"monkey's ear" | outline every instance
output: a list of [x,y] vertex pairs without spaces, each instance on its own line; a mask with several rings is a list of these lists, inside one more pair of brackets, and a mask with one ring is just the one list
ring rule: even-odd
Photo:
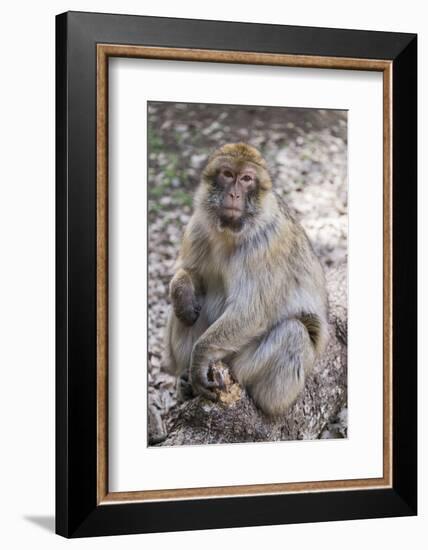
[[208,160],[202,173],[202,177],[206,180],[212,180],[216,174],[217,170],[218,161],[217,157],[211,155]]
[[269,174],[265,168],[259,168],[258,173],[258,178],[259,186],[261,190],[268,191],[272,189],[272,181]]

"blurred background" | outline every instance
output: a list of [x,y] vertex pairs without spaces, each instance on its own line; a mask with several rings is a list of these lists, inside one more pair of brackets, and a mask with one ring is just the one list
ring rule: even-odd
[[[148,102],[148,137],[149,281],[148,295],[149,305],[148,385],[149,389],[149,442],[156,443],[174,419],[175,403],[175,379],[160,370],[163,336],[168,308],[168,288],[183,231],[192,213],[192,198],[199,181],[201,171],[209,155],[223,143],[244,141],[258,148],[267,161],[274,187],[289,205],[305,229],[324,267],[334,267],[347,261],[347,111],[296,108]],[[346,409],[326,430],[325,437],[343,437],[346,433]]]

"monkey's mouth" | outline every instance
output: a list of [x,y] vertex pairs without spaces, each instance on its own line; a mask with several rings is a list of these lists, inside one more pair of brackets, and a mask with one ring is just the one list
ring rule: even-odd
[[242,209],[234,207],[223,207],[222,212],[223,216],[226,218],[230,219],[235,220],[241,217],[243,213]]
[[245,221],[245,215],[244,211],[238,208],[230,207],[223,207],[219,214],[219,222],[222,229],[226,228],[234,232],[240,232],[243,228]]

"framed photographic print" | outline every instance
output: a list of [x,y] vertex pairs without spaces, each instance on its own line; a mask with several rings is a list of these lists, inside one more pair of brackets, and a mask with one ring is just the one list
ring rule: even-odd
[[56,427],[56,531],[62,536],[73,537],[414,515],[417,509],[416,294],[416,85],[417,37],[409,34],[70,12],[56,16],[57,294]]

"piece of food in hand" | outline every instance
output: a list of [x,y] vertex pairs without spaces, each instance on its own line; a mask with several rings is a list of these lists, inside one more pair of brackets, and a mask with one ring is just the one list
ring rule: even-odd
[[209,379],[216,383],[217,387],[213,389],[217,396],[219,402],[228,405],[234,403],[240,399],[242,395],[242,390],[238,383],[233,378],[227,365],[225,365],[221,360],[212,364],[210,367],[208,375]]

